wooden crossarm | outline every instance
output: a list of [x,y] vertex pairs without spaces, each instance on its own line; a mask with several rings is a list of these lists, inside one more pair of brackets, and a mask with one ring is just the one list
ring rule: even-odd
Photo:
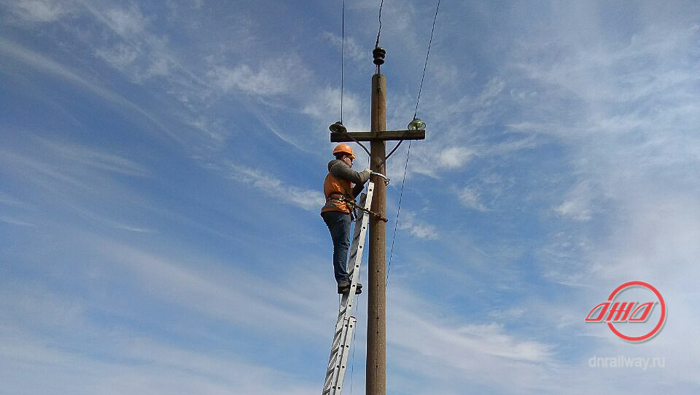
[[394,131],[382,131],[378,133],[366,132],[330,133],[330,142],[342,142],[365,141],[377,141],[400,140],[421,140],[425,139],[425,130],[398,130]]

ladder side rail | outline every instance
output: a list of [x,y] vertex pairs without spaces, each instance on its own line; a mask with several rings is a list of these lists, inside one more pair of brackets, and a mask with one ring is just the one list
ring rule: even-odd
[[335,383],[330,394],[335,395],[340,395],[342,392],[342,387],[344,382],[344,378],[350,353],[350,349],[352,342],[357,320],[353,315],[347,321],[347,329],[345,332],[345,338],[343,345],[339,367],[335,380]]
[[[369,215],[365,212],[360,210],[357,214],[357,220],[355,226],[349,261],[347,266],[351,277],[351,284],[350,291],[342,295],[333,340],[322,395],[339,395],[343,384],[347,361],[354,331],[357,320],[352,314],[355,297],[355,291],[359,278],[360,268],[369,221]],[[368,185],[367,193],[361,195],[360,206],[368,210],[371,208],[374,187],[374,183],[370,181]]]

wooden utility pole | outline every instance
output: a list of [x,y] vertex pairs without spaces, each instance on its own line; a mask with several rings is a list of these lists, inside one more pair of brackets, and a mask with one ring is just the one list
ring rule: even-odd
[[[368,292],[367,360],[366,367],[366,395],[386,395],[386,325],[385,290],[386,285],[385,250],[385,222],[380,218],[385,217],[385,182],[379,177],[373,175],[375,183],[372,211],[382,217],[372,216],[369,223]],[[384,63],[385,51],[381,48],[375,48],[373,52],[376,73],[372,78],[371,113],[371,132],[347,132],[331,133],[331,142],[371,141],[370,166],[372,171],[386,175],[386,140],[417,140],[425,138],[425,130],[408,130],[386,131],[386,77],[380,73],[380,66]]]

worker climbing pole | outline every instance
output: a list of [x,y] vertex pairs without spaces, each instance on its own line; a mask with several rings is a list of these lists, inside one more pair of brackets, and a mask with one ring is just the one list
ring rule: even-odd
[[[385,271],[385,204],[386,140],[413,140],[425,138],[425,129],[417,129],[386,131],[386,77],[381,74],[381,66],[385,61],[386,52],[382,47],[376,47],[373,51],[373,62],[376,66],[376,73],[372,76],[371,127],[370,132],[348,132],[340,122],[331,125],[331,142],[353,142],[370,141],[370,177],[374,186],[374,194],[370,211],[377,214],[369,217],[368,314],[367,338],[366,395],[385,395],[386,353]],[[417,125],[414,121],[409,125]]]
[[[380,46],[382,1],[379,10],[379,27],[375,47],[372,52],[376,73],[372,76],[371,91],[371,128],[369,132],[348,132],[342,121],[342,71],[341,76],[341,120],[330,126],[330,141],[340,143],[355,142],[370,155],[370,168],[356,174],[361,177],[356,182],[365,183],[364,175],[369,175],[368,192],[359,205],[353,199],[357,192],[345,187],[345,200],[350,202],[350,207],[361,208],[356,226],[351,255],[352,271],[349,275],[350,287],[339,287],[339,292],[343,293],[323,394],[341,394],[348,352],[357,320],[350,315],[355,293],[359,293],[362,285],[355,286],[358,277],[365,234],[365,224],[369,223],[368,292],[367,352],[366,375],[366,395],[386,395],[386,281],[385,248],[386,200],[385,189],[389,181],[386,175],[386,161],[404,140],[425,140],[425,123],[416,117],[440,3],[438,0],[414,115],[406,130],[386,130],[386,78],[381,72],[381,66],[385,63],[386,51]],[[396,147],[386,156],[386,141],[400,140]],[[350,148],[345,144],[339,144],[335,150]],[[363,145],[363,141],[370,141],[370,151]],[[343,1],[343,39],[344,43],[344,5]],[[333,174],[332,167],[329,163],[329,174]],[[354,158],[351,148],[348,153]],[[331,194],[326,193],[327,200]]]

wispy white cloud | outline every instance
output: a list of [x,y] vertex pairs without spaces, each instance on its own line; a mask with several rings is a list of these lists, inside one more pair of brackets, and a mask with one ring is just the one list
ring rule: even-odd
[[[60,256],[55,257],[56,276],[44,287],[41,280],[26,282],[3,278],[0,294],[0,344],[0,369],[16,378],[4,385],[12,392],[31,390],[40,393],[48,386],[69,393],[192,393],[279,393],[308,394],[321,385],[311,374],[299,373],[302,368],[274,363],[258,354],[266,347],[254,348],[255,340],[269,344],[271,355],[279,355],[279,348],[268,343],[269,335],[275,336],[288,352],[290,343],[305,342],[312,353],[330,344],[336,307],[329,264],[328,277],[313,273],[316,265],[285,258],[289,270],[277,267],[285,276],[259,276],[252,273],[256,268],[234,256],[224,262],[214,262],[194,251],[192,256],[174,251],[189,249],[168,246],[169,255],[153,253],[107,238],[97,237],[92,230],[76,235],[69,228],[55,238],[66,240],[61,245],[82,258],[66,261]],[[314,362],[303,361],[322,378],[325,361],[320,357]],[[56,282],[89,290],[84,293],[52,288]],[[149,328],[154,324],[161,329],[154,333]],[[244,352],[250,346],[257,351],[251,354]],[[255,333],[245,339],[241,333]]]
[[302,296],[299,288],[275,284],[272,279],[262,279],[241,270],[232,269],[222,272],[212,263],[201,262],[199,271],[194,271],[184,262],[180,262],[106,240],[99,243],[98,249],[115,264],[123,265],[133,272],[134,278],[143,291],[163,300],[204,314],[212,318],[225,320],[233,324],[263,328],[273,332],[284,331],[286,327],[303,328],[310,337],[321,335],[317,320],[323,317],[315,311],[317,304],[311,295]]
[[12,10],[19,17],[26,21],[33,22],[51,22],[59,19],[68,13],[71,7],[70,2],[61,2],[49,0],[19,0],[21,1],[11,2]]
[[504,90],[506,86],[506,82],[499,78],[493,77],[495,78],[490,79],[486,85],[476,98],[475,103],[478,107],[487,107],[491,105],[500,95]]
[[[686,177],[700,169],[700,162],[692,147],[697,147],[700,142],[695,132],[700,121],[700,100],[695,92],[700,80],[692,70],[699,56],[696,46],[699,31],[696,25],[681,25],[668,30],[651,23],[626,40],[618,41],[597,40],[594,36],[586,44],[550,39],[540,44],[524,45],[520,59],[529,59],[525,53],[550,53],[542,47],[556,47],[558,55],[552,59],[521,61],[515,67],[530,80],[533,92],[546,89],[551,95],[533,97],[520,119],[509,126],[511,130],[552,138],[567,148],[567,163],[576,180],[571,189],[563,194],[563,199],[553,201],[551,207],[560,217],[582,222],[598,221],[605,224],[607,231],[617,233],[628,222],[658,211],[657,207],[668,207],[698,191],[697,182]],[[618,266],[609,258],[615,253],[599,256],[596,251],[610,250],[609,243],[594,243],[584,229],[552,232],[543,261],[552,263],[545,275],[552,280],[572,285],[583,285],[590,278],[598,278],[606,268]],[[637,260],[638,266],[628,272],[640,274],[655,267],[648,256]],[[630,246],[648,244],[628,231],[627,237],[621,237],[619,243]],[[670,215],[660,222],[675,220]],[[524,103],[528,100],[526,95],[520,98]],[[680,229],[671,233],[684,234]]]
[[257,189],[262,193],[281,202],[298,206],[306,210],[313,211],[319,210],[325,202],[325,200],[321,192],[314,190],[307,190],[285,184],[280,180],[271,175],[260,170],[233,164],[229,164],[228,175],[229,179],[247,184]]
[[436,80],[440,86],[444,86],[456,83],[457,81],[467,79],[473,79],[477,74],[473,72],[470,74],[462,72],[460,70],[456,65],[443,62],[434,62],[430,64],[430,69]]
[[435,118],[450,119],[469,120],[466,125],[469,129],[461,133],[462,135],[469,131],[483,126],[495,121],[492,117],[503,99],[507,85],[506,81],[500,78],[494,77],[484,83],[477,94],[463,94],[456,100],[449,98],[439,98],[441,103],[437,103],[434,106],[436,111]]
[[145,226],[140,226],[126,222],[128,219],[116,219],[110,218],[115,216],[113,213],[111,216],[107,213],[99,213],[94,210],[83,209],[81,206],[74,206],[73,209],[76,212],[82,217],[96,223],[107,226],[114,229],[142,234],[149,234],[158,233],[155,229]]
[[[344,55],[345,59],[357,62],[368,61],[371,57],[371,53],[359,45],[353,37],[345,37],[344,49],[345,51]],[[342,47],[342,37],[330,32],[324,32],[322,36],[339,50],[339,54]]]
[[22,62],[42,72],[52,74],[58,76],[87,90],[106,100],[132,112],[139,114],[158,127],[160,131],[170,136],[179,141],[180,139],[160,122],[156,117],[131,101],[116,93],[98,84],[85,79],[71,69],[48,58],[40,54],[27,49],[8,40],[0,39],[0,50],[13,58]]
[[465,164],[475,155],[474,151],[466,147],[450,147],[441,151],[437,156],[438,166],[441,168],[453,169],[461,167]]
[[561,284],[574,287],[586,286],[592,274],[601,263],[596,261],[591,255],[595,245],[589,240],[587,235],[576,232],[572,233],[563,230],[548,236],[547,242],[539,248],[537,254],[539,263],[542,267],[542,276],[546,279]]
[[309,153],[309,148],[302,143],[301,138],[294,138],[288,133],[281,130],[277,123],[270,114],[267,113],[266,109],[262,109],[256,106],[248,104],[245,104],[245,106],[251,114],[271,132],[281,140],[299,150],[303,152]]
[[119,34],[124,36],[128,36],[140,34],[145,30],[148,23],[147,19],[135,5],[133,5],[129,8],[113,8],[108,10],[104,13],[105,19],[113,30]]
[[478,189],[474,187],[468,186],[459,191],[458,196],[461,202],[468,208],[483,212],[488,210],[487,207],[482,204],[480,200],[480,193]]
[[[688,72],[688,67],[698,56],[695,46],[698,36],[698,28],[685,26],[665,32],[651,26],[625,43],[598,43],[588,46],[575,46],[563,52],[564,56],[556,61],[522,65],[529,78],[557,93],[549,99],[536,98],[543,106],[534,105],[530,114],[513,128],[553,136],[571,149],[571,164],[580,181],[552,209],[561,216],[579,221],[603,220],[613,229],[623,228],[626,221],[636,221],[638,217],[646,215],[646,210],[659,211],[653,206],[665,207],[699,187],[685,175],[700,169],[700,162],[696,154],[686,147],[698,147],[695,123],[700,122],[700,102],[692,91],[700,81],[697,76]],[[552,277],[569,284],[582,284],[591,273],[585,265],[561,265],[562,262],[591,262],[596,277],[604,267],[616,266],[607,258],[594,258],[597,248],[579,246],[587,243],[585,234],[562,236],[558,232],[553,239],[575,238],[564,242],[552,242],[562,247],[547,250],[558,257],[550,273]],[[565,95],[575,100],[579,109],[572,114],[556,103]],[[630,235],[619,242],[628,245],[643,245],[647,243]],[[647,257],[637,261],[647,263],[634,269],[635,273],[654,267]],[[564,114],[553,116],[557,110],[564,110]]]
[[[392,360],[413,375],[417,375],[436,383],[445,380],[460,383],[475,382],[493,388],[512,390],[517,387],[530,391],[534,389],[552,389],[556,380],[552,379],[541,381],[536,378],[545,376],[556,364],[554,358],[554,349],[552,345],[524,338],[510,332],[501,324],[495,323],[473,324],[457,323],[458,320],[441,318],[431,312],[445,310],[401,290],[394,290],[393,308],[389,313],[390,318],[394,324],[388,339],[397,357]],[[510,380],[503,380],[500,372],[509,371]],[[452,386],[445,386],[446,390]]]
[[[328,123],[329,116],[333,116],[340,117],[340,101],[341,93],[339,88],[332,88],[326,87],[322,89],[307,102],[302,109],[302,113],[311,116],[323,124]],[[343,95],[343,123],[351,131],[365,131],[369,130],[367,113],[362,106],[362,100],[356,95],[351,92],[346,91]],[[323,132],[327,132],[327,125]]]
[[146,167],[137,163],[132,160],[92,147],[82,145],[65,143],[49,140],[45,138],[36,138],[37,142],[45,147],[52,154],[66,159],[73,162],[96,169],[130,176],[143,177],[148,177],[151,173]]
[[[341,93],[339,88],[324,87],[318,87],[315,93],[310,95],[301,103],[301,113],[310,117],[313,121],[312,131],[309,135],[309,141],[314,144],[314,152],[324,152],[324,157],[331,158],[326,153],[330,153],[335,145],[328,142],[329,124],[340,120],[340,103]],[[342,121],[349,131],[366,131],[370,130],[369,121],[369,109],[364,106],[362,98],[351,91],[346,90],[343,94],[343,110]],[[365,165],[369,164],[369,159],[364,150],[355,145],[354,151],[357,156],[355,163]],[[390,167],[395,162],[389,162]]]
[[97,333],[110,341],[101,346],[102,355],[80,351],[73,351],[27,334],[5,327],[0,332],[4,345],[0,350],[2,371],[13,375],[13,379],[5,382],[5,388],[10,392],[27,391],[38,393],[50,388],[73,394],[88,394],[92,393],[111,394],[129,393],[180,394],[205,392],[212,394],[244,393],[271,394],[283,392],[298,395],[311,393],[316,386],[285,371],[260,366],[246,360],[221,353],[213,355],[114,330],[104,329]]
[[236,90],[248,94],[263,96],[274,96],[293,93],[310,74],[298,57],[291,55],[282,59],[266,61],[256,70],[246,64],[240,64],[232,68],[221,66],[216,67],[209,73],[214,80],[216,85],[225,91]]
[[519,138],[514,136],[500,141],[494,141],[488,136],[482,134],[482,129],[502,122],[497,117],[503,113],[506,107],[507,85],[505,79],[494,77],[484,83],[476,94],[459,93],[459,97],[455,98],[451,95],[438,96],[431,102],[425,103],[425,109],[438,124],[429,126],[431,139],[416,146],[418,152],[411,166],[411,172],[437,178],[443,173],[455,172],[479,161],[497,156],[504,156],[520,150],[536,147],[536,141],[533,137]]
[[[159,19],[145,14],[142,7],[135,4],[124,6],[96,7],[90,3],[82,3],[82,15],[96,22],[87,34],[77,29],[67,29],[73,36],[91,50],[96,57],[115,69],[130,82],[137,85],[151,84],[158,87],[158,107],[144,106],[172,122],[168,122],[168,133],[185,148],[194,152],[193,156],[200,156],[202,150],[221,150],[231,131],[220,125],[220,115],[213,109],[215,101],[221,99],[221,81],[211,77],[214,64],[210,60],[216,57],[212,54],[196,58],[189,57],[191,49],[174,44],[167,32],[162,31],[162,25],[153,21]],[[173,12],[187,12],[187,6],[178,7],[168,3]],[[194,11],[198,8],[194,3]],[[242,37],[237,42],[244,41]]]
[[13,225],[27,227],[34,227],[37,225],[36,224],[18,219],[13,218],[0,215],[0,221],[8,224]]
[[433,240],[438,238],[439,234],[435,226],[429,224],[422,220],[417,218],[416,214],[406,210],[402,210],[398,225],[398,229],[402,230],[406,230],[414,237],[420,239]]
[[133,218],[131,213],[115,209],[115,203],[124,204],[133,204],[132,210],[147,208],[149,205],[144,197],[131,189],[125,178],[151,178],[151,172],[147,167],[132,160],[98,148],[40,137],[32,138],[32,151],[27,153],[25,149],[17,149],[12,152],[0,150],[0,166],[13,175],[7,179],[14,179],[30,191],[34,191],[25,203],[19,203],[13,198],[7,199],[11,214],[6,217],[7,221],[17,225],[29,226],[46,222],[48,218],[60,217],[69,212],[71,220],[81,217],[95,223],[117,229],[141,233],[151,233],[156,231],[148,226],[135,224],[144,222]]
[[138,55],[138,52],[130,46],[120,44],[110,48],[101,48],[96,50],[96,55],[104,60],[109,64],[119,70],[124,71],[134,62]]
[[592,197],[593,193],[590,181],[583,181],[574,187],[566,197],[564,202],[553,208],[555,212],[563,217],[570,218],[579,221],[587,221],[591,219],[592,215]]
[[0,191],[0,204],[6,205],[6,206],[22,208],[28,208],[33,206],[30,204],[2,191]]
[[489,313],[489,317],[490,317],[499,322],[508,321],[514,321],[521,318],[528,310],[523,307],[514,307],[509,309],[501,310],[496,310]]
[[105,181],[110,179],[114,174],[135,177],[150,177],[150,171],[144,166],[134,161],[100,149],[83,145],[55,141],[44,138],[38,137],[33,139],[35,143],[35,151],[31,153],[0,151],[0,158],[5,159],[5,164],[16,171],[24,173],[32,173],[40,175],[26,178],[25,181],[51,187],[52,180],[56,181],[55,186],[60,188],[60,184],[66,183],[86,191],[99,192],[99,188],[105,186]]
[[[196,89],[208,90],[201,85],[205,82],[200,77],[190,71],[170,53],[166,40],[147,30],[148,23],[136,8],[130,10],[114,9],[103,14],[93,9],[93,15],[113,34],[104,34],[110,38],[88,44],[95,56],[122,73],[133,83],[141,84],[155,78],[160,78],[176,87],[178,91],[183,89],[190,90]],[[194,91],[189,93],[194,96]]]
[[96,186],[75,172],[67,171],[63,168],[57,168],[53,164],[34,158],[19,154],[4,151],[0,151],[0,159],[6,168],[11,169],[14,174],[29,175],[25,179],[26,183],[34,184],[57,193],[73,188],[80,191],[87,192],[97,192]]
[[[412,149],[411,162],[409,166],[410,173],[419,174],[431,177],[439,177],[441,172],[458,170],[470,163],[477,157],[477,153],[473,147],[469,147],[458,145],[445,147],[435,144],[417,144],[415,150]],[[400,168],[396,167],[397,171]]]

